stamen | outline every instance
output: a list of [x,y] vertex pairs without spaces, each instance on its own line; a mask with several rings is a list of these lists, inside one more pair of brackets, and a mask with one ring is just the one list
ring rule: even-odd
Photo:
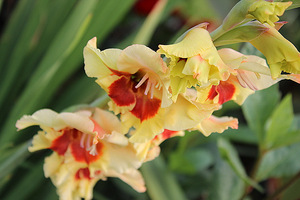
[[98,154],[97,150],[96,149],[96,145],[94,144],[88,149],[86,150],[88,150],[90,154],[94,156]]
[[150,89],[151,85],[150,81],[148,81],[147,84],[144,94],[147,95]]
[[197,79],[200,74],[201,73],[194,73],[193,76],[194,79]]
[[250,89],[254,91],[258,90],[258,89],[252,82],[246,74],[242,73],[238,73],[237,77],[240,83],[244,88],[248,87]]
[[149,77],[148,74],[145,74],[144,76],[135,87],[135,88],[139,88]]
[[154,91],[155,85],[153,84],[155,83],[151,84],[151,99],[153,99]]
[[86,136],[86,135],[84,132],[83,134],[80,141],[80,147],[83,148],[84,148],[84,143]]
[[88,137],[86,141],[86,150],[90,149],[91,145],[91,134],[88,134]]

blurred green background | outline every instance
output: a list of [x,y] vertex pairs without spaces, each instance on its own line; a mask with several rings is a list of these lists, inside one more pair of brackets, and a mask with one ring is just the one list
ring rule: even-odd
[[[58,199],[54,187],[49,179],[44,178],[42,165],[44,157],[51,153],[46,151],[30,154],[27,150],[30,140],[38,129],[34,128],[18,132],[15,127],[15,121],[25,114],[31,114],[40,108],[50,108],[59,112],[70,106],[92,102],[104,93],[94,80],[86,76],[83,69],[83,48],[89,39],[95,36],[98,38],[98,47],[102,49],[115,47],[121,49],[133,43],[144,43],[156,51],[158,44],[172,43],[181,34],[189,28],[201,22],[210,21],[209,30],[213,30],[218,26],[229,11],[238,1],[234,0],[168,0],[163,9],[152,18],[150,12],[157,0],[108,0],[0,0],[0,173],[0,199],[8,200],[31,199]],[[185,199],[206,200],[264,199],[272,194],[287,183],[292,182],[280,195],[280,199],[291,200],[300,198],[300,180],[300,160],[298,154],[300,150],[300,86],[290,81],[283,81],[275,86],[250,96],[242,108],[229,101],[216,115],[221,116],[225,115],[237,117],[240,123],[240,130],[228,130],[221,134],[213,134],[207,138],[196,132],[186,133],[185,137],[171,139],[162,144],[162,155],[154,161],[145,164],[141,170],[145,177],[148,190],[145,194],[139,194],[118,179],[110,178],[106,181],[99,181],[94,190],[94,199]],[[289,22],[279,31],[300,50],[300,9],[288,10],[281,19]],[[257,50],[246,44],[231,46],[246,54],[256,54]]]

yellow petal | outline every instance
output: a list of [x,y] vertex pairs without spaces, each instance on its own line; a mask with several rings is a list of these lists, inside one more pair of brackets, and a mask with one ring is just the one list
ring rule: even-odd
[[200,107],[200,105],[196,105],[196,103],[193,103],[186,98],[182,95],[179,95],[177,101],[169,107],[166,110],[164,122],[165,124],[165,129],[176,131],[186,130],[195,126],[199,123],[204,119],[210,116],[215,109],[214,108],[216,107],[210,107],[213,109],[209,109],[204,107]]
[[100,109],[96,108],[93,114],[93,118],[107,133],[111,133],[114,131],[120,133],[122,133],[122,125],[120,121],[117,116],[113,114],[110,112]]
[[96,38],[92,38],[87,44],[84,49],[84,56],[85,70],[86,74],[90,77],[99,77],[97,78],[109,76],[108,75],[112,73],[109,69],[109,68],[117,70],[116,63],[117,59],[119,56],[121,52],[121,50],[117,49],[108,49],[104,51],[100,51],[96,46]]
[[64,128],[67,125],[57,118],[58,114],[55,112],[49,109],[43,109],[38,111],[37,111],[33,114],[31,116],[27,115],[23,116],[20,120],[17,121],[16,126],[19,130],[22,129],[26,128],[30,126],[38,125],[47,127],[51,127],[57,130]]
[[161,49],[169,55],[174,55],[181,58],[186,58],[194,56],[202,53],[205,51],[209,50],[210,48],[214,48],[214,46],[208,31],[206,29],[202,28],[198,27],[200,28],[195,28],[189,31],[183,39],[183,40],[178,43],[170,45],[159,45],[160,50]]
[[274,79],[280,76],[282,71],[296,74],[300,74],[300,54],[294,45],[284,38],[275,28],[266,24],[264,25],[270,29],[258,37],[249,42],[254,46],[260,51],[264,54],[270,67],[271,73]]
[[63,162],[62,156],[61,158],[57,153],[53,152],[55,153],[53,153],[49,156],[45,158],[44,169],[44,171],[45,177],[49,177],[57,173]]
[[111,177],[117,177],[121,179],[123,181],[129,185],[138,192],[145,192],[146,190],[145,183],[143,178],[141,174],[138,170],[134,169],[128,169],[128,170],[122,173],[119,173],[115,171],[108,171],[106,174]]
[[165,73],[167,71],[167,67],[166,65],[158,53],[143,45],[136,44],[128,47],[123,50],[118,61],[118,70],[126,72],[128,72],[131,74],[137,73],[136,72],[141,69],[147,72],[151,72],[159,74]]
[[46,131],[39,131],[38,134],[33,137],[32,146],[31,146],[27,149],[31,152],[32,152],[44,149],[48,149],[52,145],[52,141],[56,139],[58,137],[63,133],[55,131],[53,129],[44,127],[46,128],[43,129]]
[[202,135],[209,136],[211,133],[216,132],[221,133],[223,132],[230,127],[230,128],[235,129],[239,128],[238,127],[238,121],[236,118],[228,117],[221,117],[219,118],[212,115],[208,118],[204,120],[200,123],[194,128],[191,130],[198,130],[204,134]]

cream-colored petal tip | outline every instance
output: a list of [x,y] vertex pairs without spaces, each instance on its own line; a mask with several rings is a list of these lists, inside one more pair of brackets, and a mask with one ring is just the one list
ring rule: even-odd
[[97,48],[97,39],[98,38],[94,37],[93,38],[89,40],[87,44],[92,47]]

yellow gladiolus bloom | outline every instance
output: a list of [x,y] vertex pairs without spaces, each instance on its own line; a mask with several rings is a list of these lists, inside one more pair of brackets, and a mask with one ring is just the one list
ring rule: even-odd
[[272,27],[267,24],[264,25],[270,29],[265,32],[255,39],[249,42],[254,46],[261,52],[264,54],[270,67],[271,73],[274,79],[278,78],[281,74],[281,72],[285,72],[295,74],[300,74],[300,54],[294,45],[286,39],[277,31],[275,27]]
[[92,190],[97,181],[101,179],[105,181],[107,177],[119,177],[130,185],[139,192],[144,192],[145,188],[143,178],[137,169],[141,166],[142,162],[137,158],[135,149],[129,142],[122,131],[121,124],[117,117],[111,113],[96,108],[92,110],[84,110],[73,113],[68,112],[58,113],[48,109],[39,110],[30,116],[24,116],[16,122],[17,129],[23,129],[30,126],[39,125],[42,129],[33,139],[32,145],[29,149],[31,152],[43,149],[51,149],[53,154],[45,159],[44,172],[46,177],[50,177],[53,183],[57,188],[60,199],[66,200],[79,199],[92,199]]
[[[218,54],[218,52],[213,43],[209,33],[206,29],[206,24],[202,24],[188,31],[181,41],[175,44],[169,45],[159,45],[159,49],[158,52],[165,55],[170,60],[168,65],[171,71],[171,87],[173,95],[173,100],[176,100],[178,93],[184,92],[184,88],[198,85],[217,84],[221,80],[226,80],[229,76],[231,71],[233,73],[229,67],[227,67]],[[176,85],[183,85],[179,89]],[[186,79],[183,82],[182,79]],[[177,77],[181,79],[175,78]]]

